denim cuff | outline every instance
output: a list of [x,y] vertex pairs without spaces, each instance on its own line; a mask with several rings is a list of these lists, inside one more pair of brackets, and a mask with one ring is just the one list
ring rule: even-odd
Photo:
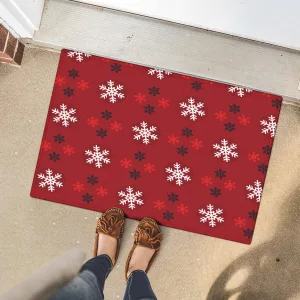
[[84,264],[81,269],[80,272],[86,270],[90,271],[95,274],[102,289],[103,289],[105,280],[108,276],[113,267],[113,264],[111,259],[108,255],[104,254],[102,254],[91,259]]
[[128,278],[128,281],[132,276],[133,278],[134,274],[143,273],[146,275],[147,275],[145,271],[141,270],[135,270],[131,272]]

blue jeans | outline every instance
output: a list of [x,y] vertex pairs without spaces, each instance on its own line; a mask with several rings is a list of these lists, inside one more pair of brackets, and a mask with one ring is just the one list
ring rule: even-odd
[[[104,300],[104,295],[103,293],[105,281],[112,269],[112,263],[110,257],[106,255],[100,255],[86,262],[82,267],[78,276],[73,279],[70,283],[65,286],[49,299],[52,300]],[[123,299],[126,300],[158,300],[157,299],[152,289],[148,278],[145,272],[141,270],[137,270],[132,272],[128,279],[125,294]]]

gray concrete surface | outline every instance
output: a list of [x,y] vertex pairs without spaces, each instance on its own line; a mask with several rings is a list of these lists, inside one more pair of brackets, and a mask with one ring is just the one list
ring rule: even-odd
[[[164,242],[161,252],[148,276],[159,299],[205,300],[293,300],[300,299],[300,196],[299,192],[300,162],[300,107],[283,105],[264,192],[253,241],[250,246],[163,227]],[[59,254],[75,246],[80,246],[91,258],[95,225],[99,213],[30,198],[29,193],[58,62],[59,54],[38,49],[27,49],[21,69],[5,65],[0,65],[0,225],[0,292],[20,281],[37,268]],[[118,263],[108,279],[105,290],[106,299],[113,300],[122,299],[125,286],[123,275],[125,261],[133,239],[132,234],[138,222],[131,220],[127,220],[124,238]]]

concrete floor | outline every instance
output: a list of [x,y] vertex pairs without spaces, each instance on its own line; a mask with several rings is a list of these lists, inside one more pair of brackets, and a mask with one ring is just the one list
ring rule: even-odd
[[[163,227],[164,242],[161,252],[149,276],[153,287],[159,299],[205,300],[271,300],[300,299],[300,209],[299,182],[300,168],[298,163],[300,155],[300,107],[283,105],[260,210],[253,241],[250,246]],[[0,188],[1,193],[0,208],[1,215],[0,224],[0,292],[20,281],[37,268],[59,254],[75,246],[81,247],[91,257],[97,213],[85,210],[30,198],[29,193],[58,62],[59,54],[36,49],[27,48],[21,69],[5,65],[0,65]],[[125,234],[118,264],[109,277],[105,289],[106,299],[122,299],[125,286],[123,277],[124,263],[132,243],[132,237],[137,221],[127,220]]]

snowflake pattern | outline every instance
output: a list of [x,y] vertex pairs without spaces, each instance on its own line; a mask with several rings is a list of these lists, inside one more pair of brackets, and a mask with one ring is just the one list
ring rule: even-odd
[[276,100],[272,100],[272,106],[278,109],[281,107],[282,103],[282,101],[278,99],[274,99]]
[[250,229],[250,228],[246,228],[248,229],[244,230],[244,236],[248,238],[249,239],[251,239],[253,235],[253,230]]
[[79,71],[74,69],[73,67],[73,69],[68,71],[69,75],[69,77],[72,77],[74,79],[79,76]]
[[248,154],[248,160],[253,161],[251,162],[256,162],[260,160],[260,158],[259,153],[255,152],[252,152]]
[[158,209],[159,210],[163,210],[161,209],[165,208],[165,203],[164,202],[160,200],[157,200],[153,202],[154,204],[154,208]]
[[64,127],[68,127],[70,124],[70,122],[74,122],[73,123],[77,122],[77,118],[74,116],[72,116],[76,113],[76,109],[73,108],[67,109],[67,107],[65,104],[61,104],[60,106],[60,110],[56,108],[52,109],[52,113],[57,116],[53,118],[53,121],[57,123],[61,122],[62,126]]
[[116,131],[114,132],[118,132],[122,130],[122,124],[116,121],[113,121],[110,125],[111,130]]
[[95,127],[99,125],[99,120],[97,119],[99,118],[91,117],[87,119],[87,124],[90,126],[94,128]]
[[106,196],[108,193],[108,189],[102,186],[98,187],[100,188],[96,188],[96,194],[101,196],[102,197]]
[[59,87],[63,86],[66,82],[66,81],[65,77],[58,75],[57,76],[55,80],[55,84],[59,86]]
[[142,140],[143,143],[147,145],[148,144],[149,144],[151,140],[157,140],[158,138],[157,134],[155,134],[157,129],[155,128],[157,127],[153,126],[148,127],[148,125],[144,120],[141,124],[140,122],[140,127],[136,126],[132,127],[133,131],[137,134],[134,134],[134,139],[137,140]]
[[141,153],[143,152],[139,151],[134,154],[136,160],[142,161],[143,160],[146,158],[146,153]]
[[111,118],[112,118],[112,112],[109,112],[108,110],[104,110],[106,111],[101,112],[102,116],[103,119],[108,120]]
[[136,208],[136,205],[143,205],[144,203],[142,199],[139,198],[142,196],[142,192],[138,191],[134,191],[132,187],[128,186],[130,187],[126,188],[126,192],[122,191],[118,192],[119,197],[121,197],[120,202],[121,205],[125,205],[127,204],[129,209],[133,209],[132,210]]
[[177,154],[184,156],[184,155],[188,154],[188,148],[187,148],[182,145],[182,147],[181,145],[178,149],[177,147]]
[[227,180],[224,184],[224,187],[230,191],[231,191],[236,188],[236,184],[235,182],[231,180]]
[[130,178],[134,179],[135,180],[136,180],[141,177],[140,172],[135,169],[133,171],[129,171]]
[[200,89],[202,89],[202,83],[198,82],[200,81],[196,81],[191,83],[192,89],[195,89],[197,91]]
[[227,119],[227,115],[226,112],[219,110],[221,111],[219,111],[215,113],[215,118],[218,120],[223,121]]
[[144,112],[150,115],[155,112],[155,107],[152,106],[148,104],[148,105],[144,107]]
[[174,202],[179,201],[179,195],[174,193],[173,191],[172,193],[168,194],[168,200],[172,202],[172,203],[176,203]]
[[165,109],[170,106],[170,102],[169,100],[165,98],[162,98],[158,100],[158,106],[163,108],[164,109]]
[[244,126],[248,125],[250,122],[250,118],[245,116],[244,113],[242,116],[238,117],[238,122]]
[[136,102],[140,104],[144,104],[142,103],[146,102],[146,95],[145,95],[140,92],[138,94],[134,95],[135,101]]
[[245,93],[251,93],[252,91],[253,90],[237,86],[232,86],[228,88],[228,92],[232,93],[236,93],[238,97],[244,97],[245,95]]
[[150,88],[148,88],[149,92],[150,95],[155,96],[160,94],[160,88],[158,88],[154,86]]
[[84,184],[81,183],[77,181],[77,182],[73,184],[73,190],[77,192],[82,192],[84,189]]
[[272,150],[272,147],[268,145],[267,145],[263,147],[262,146],[263,154],[270,155]]
[[184,116],[190,116],[190,120],[195,121],[198,119],[198,116],[202,117],[205,116],[205,111],[201,109],[204,107],[204,103],[200,102],[196,103],[194,98],[189,98],[187,104],[186,102],[182,102],[181,101],[180,106],[183,110],[181,111],[181,115]]
[[172,174],[167,176],[167,180],[171,182],[175,180],[176,185],[180,185],[179,186],[183,185],[186,180],[187,182],[191,180],[191,177],[188,175],[186,175],[190,172],[190,168],[184,167],[182,168],[180,164],[176,162],[174,165],[174,168],[168,167],[165,169],[166,173]]
[[125,158],[121,160],[120,161],[121,166],[125,168],[126,169],[132,166],[132,161],[126,158]]
[[105,92],[101,93],[100,97],[104,99],[109,98],[109,101],[112,103],[116,103],[118,99],[124,99],[125,97],[124,93],[119,92],[123,90],[123,86],[119,84],[115,86],[115,85],[114,81],[110,80],[109,80],[106,85],[103,84],[99,86],[99,89]]
[[59,160],[60,160],[60,154],[55,152],[49,154],[49,159],[55,162]]
[[74,89],[72,89],[69,87],[65,88],[67,89],[63,89],[64,93],[65,96],[69,97],[74,96]]
[[267,134],[269,133],[271,137],[274,137],[275,135],[277,124],[275,121],[275,117],[272,115],[271,114],[268,118],[268,121],[264,120],[261,120],[260,123],[261,124],[263,128],[262,127],[262,132],[263,134]]
[[208,186],[212,184],[212,178],[209,176],[205,176],[201,178],[201,184],[204,184],[202,185]]
[[68,51],[68,57],[75,58],[76,60],[76,61],[80,62],[84,61],[85,58],[89,58],[91,55],[85,53],[74,51]]
[[202,141],[197,138],[193,139],[191,142],[192,148],[196,149],[197,150],[198,150],[203,147],[203,141]]
[[149,75],[155,75],[156,73],[156,78],[161,80],[164,79],[165,75],[171,75],[172,73],[168,71],[166,71],[159,69],[149,69],[148,72]]
[[187,206],[183,204],[179,204],[177,207],[177,212],[181,213],[183,215],[188,212],[188,206]]
[[89,203],[93,201],[93,196],[88,193],[87,193],[83,195],[82,196],[82,200],[87,203],[89,204]]
[[89,157],[86,159],[86,163],[91,164],[95,163],[95,167],[100,168],[102,167],[103,163],[108,164],[110,163],[110,159],[105,156],[109,155],[109,151],[106,149],[100,151],[100,147],[96,145],[92,147],[94,151],[89,150],[85,150],[85,154]]
[[53,192],[54,192],[56,187],[60,188],[61,186],[62,188],[63,184],[59,179],[63,178],[62,177],[62,174],[58,173],[53,174],[53,172],[51,169],[47,169],[45,172],[46,174],[41,173],[37,175],[39,179],[41,179],[38,186],[43,188],[47,186],[48,187],[48,191]]
[[229,144],[227,140],[226,139],[222,139],[221,142],[221,144],[214,144],[213,147],[214,149],[219,150],[214,153],[214,156],[218,158],[222,157],[223,159],[223,161],[228,162],[232,159],[230,158],[236,158],[238,157],[238,153],[232,150],[238,149],[236,144]]
[[215,171],[215,176],[220,179],[223,179],[221,178],[226,177],[226,171],[221,169],[219,169]]
[[216,188],[218,187],[213,187],[215,188],[210,189],[210,194],[213,196],[217,197],[221,195],[221,189]]
[[88,89],[89,88],[89,84],[88,82],[84,80],[81,80],[77,82],[77,86],[80,90],[84,91]]
[[42,140],[41,148],[45,151],[47,151],[51,149],[51,143],[45,140],[43,142]]
[[87,178],[87,183],[91,184],[92,186],[98,183],[98,177],[97,177],[93,175],[89,176]]
[[58,144],[62,144],[60,143],[65,142],[65,137],[59,134],[58,133],[55,137],[54,135],[54,142],[57,142]]
[[165,211],[164,213],[163,211],[163,219],[167,219],[165,220],[169,221],[171,220],[174,219],[174,214],[173,213],[169,211]]
[[248,212],[248,218],[252,219],[254,222],[257,218],[258,212],[254,210],[250,211],[252,212]]
[[254,181],[253,185],[248,185],[246,186],[246,190],[250,192],[247,194],[247,198],[252,199],[256,199],[257,202],[261,202],[262,190],[261,182],[257,180],[255,181]]
[[173,145],[178,144],[179,142],[179,136],[175,136],[173,133],[172,135],[168,136],[168,143],[172,144]]
[[246,225],[246,220],[244,218],[238,217],[236,218],[234,218],[234,222],[235,226],[237,226],[241,228],[244,228]]
[[[34,179],[31,196],[58,202],[64,201],[60,193],[70,192],[66,199],[71,204],[87,208],[103,210],[112,203],[111,196],[115,195],[117,206],[122,207],[129,217],[139,218],[145,209],[162,224],[244,243],[250,243],[262,194],[263,187],[276,129],[281,103],[281,97],[237,87],[217,83],[178,74],[169,75],[166,71],[157,72],[153,69],[108,59],[85,56],[85,53],[68,55],[69,50],[64,50],[55,81],[54,91],[41,146],[40,156]],[[196,208],[193,190],[201,188],[206,197],[197,200]],[[237,175],[236,171],[249,169],[256,176]],[[251,103],[261,99],[260,109],[255,108]],[[249,207],[238,201],[242,198],[248,202]],[[106,76],[94,76],[100,70]],[[159,183],[166,185],[164,189],[159,188]],[[73,173],[74,168],[80,171],[77,175]],[[154,70],[148,75],[149,69]]]
[[223,214],[223,210],[219,208],[215,210],[214,211],[214,207],[212,204],[208,204],[207,206],[207,210],[203,209],[199,209],[199,214],[203,215],[204,216],[200,218],[200,222],[204,223],[208,222],[208,223],[210,227],[214,227],[218,224],[216,223],[220,223],[224,222],[224,218],[220,216]]
[[193,136],[193,132],[192,129],[187,128],[183,128],[182,131],[182,135],[188,137]]
[[153,172],[156,170],[155,165],[151,163],[146,163],[148,164],[144,164],[144,171],[151,174]]
[[65,155],[66,154],[69,156],[73,154],[75,154],[75,150],[74,147],[70,146],[71,145],[67,145],[63,147],[63,151]]

